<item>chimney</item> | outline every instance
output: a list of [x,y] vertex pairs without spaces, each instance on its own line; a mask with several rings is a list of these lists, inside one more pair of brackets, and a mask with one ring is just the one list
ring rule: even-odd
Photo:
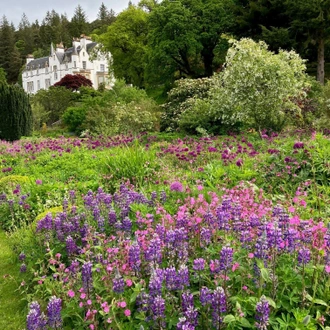
[[26,58],[26,64],[27,64],[34,60],[34,56],[32,54],[28,54]]
[[64,53],[64,47],[62,41],[61,43],[56,45],[56,52]]

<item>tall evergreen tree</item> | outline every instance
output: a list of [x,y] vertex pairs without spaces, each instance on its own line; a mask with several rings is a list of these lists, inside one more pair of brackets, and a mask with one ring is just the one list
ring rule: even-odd
[[8,83],[13,83],[17,82],[18,75],[22,64],[19,52],[15,44],[15,29],[12,23],[10,25],[7,19],[4,15],[0,24],[0,66],[5,70],[7,77]]
[[82,34],[88,35],[89,33],[89,26],[86,13],[80,5],[78,5],[75,9],[74,14],[71,20],[70,27],[70,32],[73,37],[78,37]]

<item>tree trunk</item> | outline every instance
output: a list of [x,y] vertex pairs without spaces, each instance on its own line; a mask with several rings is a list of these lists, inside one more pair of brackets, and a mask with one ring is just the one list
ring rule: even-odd
[[325,75],[324,66],[324,54],[325,44],[323,34],[322,34],[318,42],[318,48],[317,67],[317,79],[323,86],[324,84],[324,79]]

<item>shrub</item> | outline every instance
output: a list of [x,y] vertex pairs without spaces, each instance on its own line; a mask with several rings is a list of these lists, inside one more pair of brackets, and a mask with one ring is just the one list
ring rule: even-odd
[[161,116],[160,128],[162,131],[167,130],[173,131],[178,129],[179,123],[180,115],[187,110],[190,114],[192,109],[195,105],[195,101],[198,99],[203,99],[207,98],[210,89],[212,85],[212,78],[201,78],[199,79],[182,79],[176,82],[176,87],[170,90],[168,94],[168,98],[167,102],[163,106],[163,112]]
[[275,131],[281,131],[284,126],[288,121],[288,113],[294,113],[295,116],[301,116],[299,108],[291,99],[306,94],[304,88],[308,85],[305,72],[306,67],[304,62],[296,52],[279,50],[278,54],[269,51],[267,44],[261,41],[257,43],[250,39],[244,38],[239,41],[233,40],[230,41],[232,45],[228,52],[226,59],[225,68],[223,72],[217,75],[218,81],[210,93],[214,100],[211,112],[219,119],[225,123],[231,124],[238,121],[244,121],[260,132],[264,129]]
[[84,86],[91,87],[93,86],[91,80],[87,78],[82,75],[78,74],[70,75],[72,74],[67,74],[58,82],[53,85],[53,86],[58,87],[64,87],[71,90],[72,91],[78,91],[80,87]]
[[62,117],[64,123],[68,126],[69,130],[78,134],[83,130],[82,126],[86,118],[87,109],[86,108],[82,106],[83,107],[69,107],[64,113]]
[[31,99],[32,111],[35,117],[34,124],[35,129],[39,129],[44,122],[49,126],[55,122],[59,121],[64,112],[73,102],[76,96],[76,95],[69,90],[64,87],[51,87],[47,90],[39,90]]
[[8,140],[10,141],[19,140],[22,136],[26,136],[31,134],[32,128],[32,113],[30,104],[28,96],[21,87],[14,85],[9,85],[5,82],[3,80],[0,84],[0,139]]

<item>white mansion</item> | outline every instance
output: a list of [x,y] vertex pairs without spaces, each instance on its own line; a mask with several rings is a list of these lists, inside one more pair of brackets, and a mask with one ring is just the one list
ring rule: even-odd
[[91,41],[90,37],[83,35],[78,39],[74,39],[71,47],[65,50],[62,44],[57,45],[55,50],[51,44],[50,56],[36,59],[30,54],[27,59],[26,67],[22,74],[23,87],[26,92],[30,94],[34,94],[41,89],[47,89],[54,84],[62,79],[66,74],[80,74],[91,80],[95,89],[97,89],[100,83],[105,83],[107,88],[111,86],[108,73],[108,60],[107,56],[101,54],[97,49],[97,43]]

